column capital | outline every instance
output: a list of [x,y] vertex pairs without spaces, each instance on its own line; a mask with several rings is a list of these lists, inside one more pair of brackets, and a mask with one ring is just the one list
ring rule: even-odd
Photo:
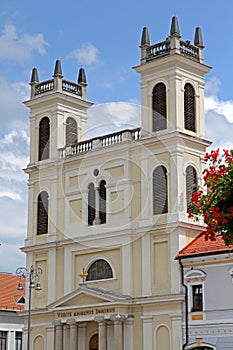
[[81,322],[83,323],[78,323],[78,327],[81,328],[86,328],[87,324],[86,322]]
[[52,323],[55,327],[60,326],[62,326],[61,320],[54,320]]
[[122,321],[126,319],[126,315],[122,314],[121,314],[117,313],[119,314],[114,314],[110,315],[110,320],[115,321],[113,322],[118,321]]
[[76,324],[75,318],[70,318],[68,319],[67,319],[66,323],[70,325],[75,324]]
[[104,316],[97,316],[94,318],[94,322],[95,321],[99,323],[106,321],[105,320]]

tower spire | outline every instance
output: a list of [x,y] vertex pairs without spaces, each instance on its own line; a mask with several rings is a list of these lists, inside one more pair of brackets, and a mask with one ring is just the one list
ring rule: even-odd
[[194,45],[196,46],[203,47],[204,49],[203,39],[201,29],[200,27],[196,27],[194,39]]
[[142,31],[141,42],[141,46],[148,45],[150,45],[149,33],[148,28],[149,27],[144,27]]
[[170,35],[180,35],[179,24],[178,25],[178,20],[176,16],[173,16],[172,19],[171,27],[170,31]]
[[87,85],[86,75],[85,73],[85,69],[81,67],[79,70],[78,79],[78,84],[82,84]]
[[60,60],[56,60],[54,72],[54,77],[59,76],[61,77],[62,75],[61,61]]
[[39,82],[39,80],[37,68],[34,67],[32,70],[31,79],[31,83],[35,83]]

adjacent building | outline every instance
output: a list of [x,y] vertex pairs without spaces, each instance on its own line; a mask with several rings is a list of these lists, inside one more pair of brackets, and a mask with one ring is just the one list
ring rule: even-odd
[[0,273],[0,350],[22,350],[22,342],[23,334],[24,320],[22,316],[20,315],[20,311],[24,309],[24,296],[22,292],[17,290],[19,280],[18,276],[13,275],[8,273]]
[[185,247],[180,251],[176,258],[180,262],[183,279],[184,290],[186,295],[185,309],[184,314],[185,326],[187,335],[186,340],[187,349],[222,350],[229,349],[233,349],[233,306],[232,302],[233,290],[233,246],[226,246],[220,235],[215,241],[206,241],[205,234],[202,233],[193,240]]
[[[186,218],[192,194],[202,179],[202,159],[210,143],[205,136],[204,113],[204,76],[211,68],[204,63],[203,52],[204,47],[200,27],[195,30],[194,43],[182,40],[177,18],[173,17],[169,34],[163,42],[151,45],[148,28],[143,28],[140,47],[141,51],[140,63],[133,68],[140,76],[141,100],[141,125],[135,129],[130,129],[86,140],[87,111],[93,105],[86,97],[87,82],[84,68],[79,69],[77,84],[64,79],[60,60],[56,61],[53,77],[40,83],[37,68],[32,70],[30,99],[24,103],[30,109],[30,162],[25,170],[28,175],[28,231],[23,250],[27,256],[27,266],[40,267],[43,271],[41,278],[42,291],[32,293],[31,334],[31,345],[33,350],[111,350],[173,350],[182,349],[187,335],[182,331],[185,296],[181,282],[179,262],[174,259],[179,251],[202,231],[203,227]],[[28,332],[26,310],[25,315],[25,338]]]

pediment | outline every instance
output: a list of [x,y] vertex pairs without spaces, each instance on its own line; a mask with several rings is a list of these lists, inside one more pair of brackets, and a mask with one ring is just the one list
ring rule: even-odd
[[81,286],[81,287],[74,291],[61,298],[54,303],[51,304],[47,307],[50,309],[56,310],[68,308],[97,306],[99,305],[107,307],[113,303],[122,302],[126,301],[127,303],[131,299],[130,297],[114,293],[110,291],[96,288],[90,288],[85,286]]
[[107,300],[103,298],[98,297],[86,294],[87,293],[81,293],[78,295],[68,300],[61,304],[60,303],[60,307],[71,306],[78,306],[82,305],[84,306],[89,305],[93,305],[105,303],[109,303],[109,300]]

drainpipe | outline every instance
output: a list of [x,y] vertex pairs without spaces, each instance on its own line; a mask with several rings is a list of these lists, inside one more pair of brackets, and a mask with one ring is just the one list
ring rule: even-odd
[[182,264],[181,259],[179,259],[179,263],[181,268],[181,278],[182,286],[184,287],[185,291],[185,342],[182,346],[182,349],[185,350],[185,349],[188,344],[188,311],[188,289],[184,282],[184,269]]

